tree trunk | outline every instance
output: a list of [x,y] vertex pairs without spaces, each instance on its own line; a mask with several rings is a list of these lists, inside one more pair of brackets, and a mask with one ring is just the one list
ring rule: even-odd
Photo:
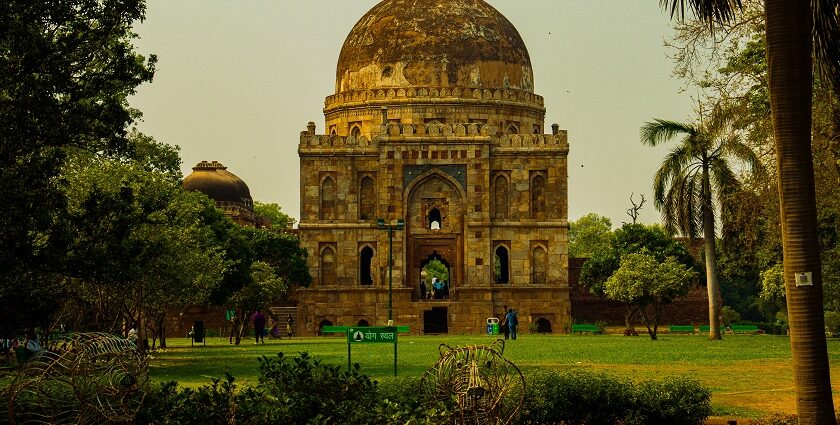
[[636,313],[636,309],[631,306],[627,305],[625,313],[625,324],[626,328],[625,329],[624,336],[638,336],[638,332],[635,330],[632,319],[635,313]]
[[641,314],[651,340],[657,340],[657,331],[655,323],[653,328],[651,326],[651,321],[647,313],[647,306],[644,308],[640,308],[639,310]]
[[165,314],[166,313],[162,314],[158,322],[158,326],[160,334],[160,343],[159,345],[161,349],[167,348],[166,336],[165,329]]
[[[817,228],[814,176],[811,148],[812,52],[812,11],[808,1],[766,0],[765,5],[767,28],[767,52],[769,71],[769,84],[774,132],[776,146],[786,289],[792,358],[797,398],[797,408],[800,424],[824,424],[835,423],[827,350],[824,329],[822,281]],[[811,286],[797,286],[794,275],[806,272],[812,273]]]
[[704,166],[704,181],[703,188],[704,194],[703,223],[706,277],[709,308],[709,323],[710,327],[709,336],[709,340],[722,340],[722,335],[720,331],[721,319],[721,300],[720,289],[716,269],[716,254],[714,214],[711,198],[711,194],[708,170]]

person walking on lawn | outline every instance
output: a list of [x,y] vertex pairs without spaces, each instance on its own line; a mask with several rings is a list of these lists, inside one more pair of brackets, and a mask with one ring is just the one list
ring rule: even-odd
[[517,314],[512,307],[510,308],[505,318],[506,325],[509,331],[510,337],[512,340],[516,340],[517,332],[518,321]]

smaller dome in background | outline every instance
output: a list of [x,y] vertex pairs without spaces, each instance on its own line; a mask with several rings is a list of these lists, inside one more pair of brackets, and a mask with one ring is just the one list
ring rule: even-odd
[[192,168],[193,172],[183,180],[182,185],[184,189],[192,191],[199,191],[205,194],[210,198],[220,204],[231,203],[239,204],[249,210],[253,210],[253,203],[248,186],[244,181],[234,174],[228,171],[226,167],[217,161],[202,161]]

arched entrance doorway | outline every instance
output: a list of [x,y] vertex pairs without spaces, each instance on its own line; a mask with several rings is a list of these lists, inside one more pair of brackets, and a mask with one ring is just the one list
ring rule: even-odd
[[[463,283],[464,273],[463,266],[464,194],[460,184],[444,171],[434,168],[420,175],[407,187],[405,227],[406,236],[407,284],[414,291],[413,299],[421,300],[420,283],[423,271],[430,265],[440,263],[445,270],[448,291],[436,292],[435,301],[453,300],[457,296],[456,289]],[[433,289],[432,276],[427,269],[425,278],[427,299]]]

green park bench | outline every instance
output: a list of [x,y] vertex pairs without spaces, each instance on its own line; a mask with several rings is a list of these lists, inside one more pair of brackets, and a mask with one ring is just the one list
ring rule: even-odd
[[[703,334],[704,333],[709,333],[710,331],[710,326],[708,325],[702,325],[700,326],[699,327],[699,333]],[[725,332],[725,326],[720,326],[720,332],[723,333]]]
[[599,333],[599,329],[596,325],[592,324],[572,324],[572,333],[580,333],[589,332],[594,334]]
[[694,326],[692,325],[670,325],[669,328],[669,333],[673,334],[676,333],[686,333],[693,334],[695,330]]
[[732,332],[736,334],[759,334],[764,332],[757,327],[759,326],[751,325],[732,325],[731,328]]

